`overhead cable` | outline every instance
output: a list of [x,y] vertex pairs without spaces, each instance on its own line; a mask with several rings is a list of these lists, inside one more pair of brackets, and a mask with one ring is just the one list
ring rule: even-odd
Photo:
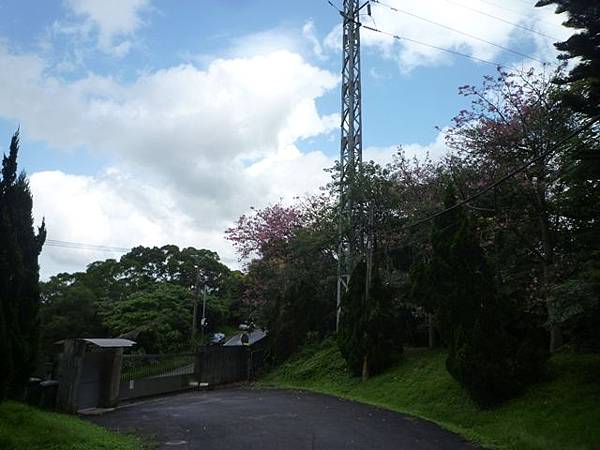
[[564,144],[579,134],[600,122],[600,117],[595,117],[556,143],[547,150],[543,152],[539,155],[511,171],[493,183],[476,193],[439,212],[407,225],[401,228],[411,228],[430,221],[451,211],[467,204],[493,190],[494,188],[508,180],[537,162],[551,155],[559,149]]
[[439,27],[449,30],[455,33],[460,34],[498,48],[516,55],[544,64],[548,64],[547,62],[513,49],[504,46],[464,31],[459,30],[450,26],[431,20],[408,11],[403,10],[382,2],[379,0],[371,0],[372,2],[380,5],[400,14],[404,14]]
[[[504,67],[507,65],[496,62],[464,53],[459,51],[438,46],[417,40],[378,29],[353,20],[352,21],[362,26],[362,28],[390,37],[396,40],[409,42],[426,47],[438,50],[447,53],[467,58],[479,62],[495,66],[496,67]],[[344,13],[335,6],[330,0],[326,0],[333,8],[337,10],[339,14],[345,17]]]
[[102,245],[64,241],[52,239],[47,239],[44,244],[44,246],[57,247],[80,250],[99,251],[108,252],[125,253],[130,251],[130,248]]
[[555,41],[556,42],[560,41],[560,39],[556,37],[549,35],[529,27],[524,26],[520,24],[513,22],[507,20],[497,16],[477,9],[452,0],[444,0],[447,2],[471,11],[476,13],[513,26],[515,27],[544,37]]

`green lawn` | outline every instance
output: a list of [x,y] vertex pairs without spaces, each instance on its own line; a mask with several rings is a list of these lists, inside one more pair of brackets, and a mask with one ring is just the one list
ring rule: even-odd
[[0,404],[0,449],[5,450],[137,450],[145,448],[141,439],[133,436],[114,433],[75,417],[38,410],[16,402],[6,401]]
[[445,352],[414,349],[408,350],[401,362],[386,372],[363,383],[349,376],[335,343],[327,341],[317,348],[305,350],[261,380],[260,384],[292,388],[300,388],[360,401],[431,420],[489,448],[562,450],[573,449],[600,449],[600,355],[558,354],[549,361],[547,377],[543,382],[532,387],[520,397],[504,404],[497,409],[481,411],[472,403],[459,386],[448,374],[444,366]]

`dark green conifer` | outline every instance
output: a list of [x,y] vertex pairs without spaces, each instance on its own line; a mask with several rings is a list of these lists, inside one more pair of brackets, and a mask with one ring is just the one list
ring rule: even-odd
[[[434,299],[435,306],[448,349],[446,365],[449,372],[469,393],[480,406],[490,406],[513,396],[525,386],[539,378],[545,362],[544,334],[513,300],[502,297],[498,292],[492,271],[484,256],[475,227],[467,213],[461,208],[455,208],[435,221],[432,231],[432,245],[433,253],[427,280],[420,280],[437,286],[438,297]],[[444,207],[449,208],[456,204],[456,196],[453,186],[448,186]]]
[[580,111],[592,116],[600,115],[600,3],[596,0],[539,0],[536,6],[540,7],[555,4],[557,15],[567,11],[568,15],[564,25],[576,31],[567,41],[556,43],[555,47],[562,52],[560,58],[565,59],[578,58],[578,61],[564,82],[572,84],[573,89],[568,98],[571,104]]
[[12,138],[8,156],[4,156],[2,166],[2,177],[0,181],[0,341],[0,359],[3,367],[0,373],[0,399],[4,397],[8,387],[14,395],[20,395],[34,367],[38,345],[39,273],[38,258],[45,240],[46,233],[44,223],[35,234],[32,213],[32,198],[27,179],[24,173],[17,175],[17,158],[19,147],[19,131]]

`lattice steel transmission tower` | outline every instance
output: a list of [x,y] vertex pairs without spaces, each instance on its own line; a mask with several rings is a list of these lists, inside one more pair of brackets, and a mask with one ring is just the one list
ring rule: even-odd
[[354,266],[356,206],[353,201],[356,178],[359,172],[362,161],[361,83],[360,58],[360,26],[359,13],[366,5],[370,14],[370,6],[368,2],[359,7],[359,0],[344,0],[343,21],[343,44],[342,95],[341,136],[339,194],[340,198],[339,215],[338,269],[336,331],[339,327],[342,295],[347,290],[351,273]]

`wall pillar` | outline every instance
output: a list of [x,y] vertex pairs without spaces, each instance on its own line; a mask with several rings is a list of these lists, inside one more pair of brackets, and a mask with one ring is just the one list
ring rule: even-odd
[[100,406],[109,408],[116,407],[119,402],[119,393],[120,389],[123,355],[123,348],[116,348],[111,351],[111,356],[108,360],[108,364],[105,389],[103,389],[104,395]]
[[64,343],[64,349],[59,371],[59,384],[57,396],[57,409],[65,412],[75,414],[78,409],[78,401],[81,376],[86,348],[86,342],[73,339],[66,339]]

